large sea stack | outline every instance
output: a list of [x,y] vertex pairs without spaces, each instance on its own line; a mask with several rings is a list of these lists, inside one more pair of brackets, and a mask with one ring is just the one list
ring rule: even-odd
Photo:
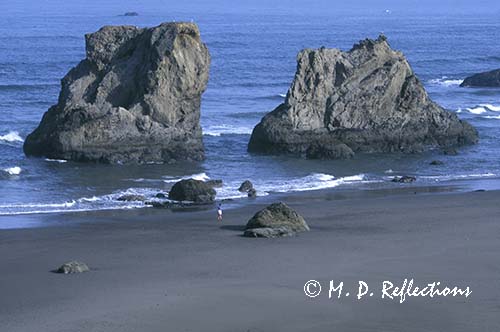
[[263,118],[253,131],[249,145],[249,151],[275,154],[290,153],[312,158],[327,158],[332,159],[352,157],[356,152],[403,152],[410,153],[419,152],[429,148],[458,146],[477,142],[477,132],[471,125],[458,119],[456,115],[446,111],[431,100],[402,53],[392,50],[384,36],[380,36],[377,40],[365,40],[356,45],[348,52],[332,49],[321,48],[316,50],[306,49],[299,53],[297,71],[284,103]]
[[207,47],[201,40],[197,25],[190,23],[165,23],[153,28],[139,28],[132,26],[106,26],[94,33],[86,35],[86,57],[63,78],[58,103],[50,108],[35,131],[27,137],[24,147],[25,154],[60,159],[114,163],[172,162],[178,160],[200,160],[204,158],[204,152],[200,122],[200,100],[208,81],[210,57]]

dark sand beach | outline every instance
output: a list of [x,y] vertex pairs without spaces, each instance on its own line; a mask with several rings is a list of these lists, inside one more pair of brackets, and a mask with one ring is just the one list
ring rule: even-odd
[[[223,223],[217,224],[213,210],[182,212],[150,209],[36,216],[37,220],[52,227],[0,230],[0,331],[251,331],[498,331],[500,324],[500,267],[498,263],[500,251],[499,192],[427,193],[417,190],[349,195],[331,191],[320,191],[286,196],[281,198],[305,217],[312,230],[296,237],[276,239],[253,239],[241,237],[243,226],[253,214],[268,203],[271,198],[252,201],[242,207],[226,210]],[[419,286],[438,281],[447,286],[471,287],[471,297],[422,298],[410,297],[401,305],[398,300],[381,299],[382,282],[388,280],[399,286],[405,278],[414,279]],[[49,272],[72,258],[86,262],[93,271],[76,275],[61,275]],[[328,280],[343,281],[345,291],[350,290],[351,296],[328,300]],[[315,299],[304,296],[304,283],[313,278],[323,285],[323,292]],[[375,296],[356,300],[358,280],[366,281]]]

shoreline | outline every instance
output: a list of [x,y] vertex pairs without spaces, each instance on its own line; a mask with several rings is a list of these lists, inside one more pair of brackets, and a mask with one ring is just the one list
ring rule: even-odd
[[[281,192],[274,192],[255,198],[241,198],[217,200],[212,204],[187,207],[169,208],[157,208],[146,206],[124,209],[115,208],[94,210],[49,212],[6,215],[0,215],[0,230],[49,227],[72,226],[71,223],[51,222],[54,218],[80,219],[78,217],[95,217],[132,213],[136,211],[144,211],[139,215],[147,215],[149,211],[163,211],[169,213],[189,213],[195,211],[211,211],[215,209],[217,203],[222,203],[225,211],[242,208],[258,204],[269,204],[282,200],[300,200],[309,197],[324,197],[328,200],[365,199],[380,197],[414,194],[427,194],[460,193],[473,192],[479,190],[486,191],[485,187],[491,187],[481,185],[482,180],[465,180],[460,183],[449,184],[421,185],[417,183],[400,185],[392,187],[355,188],[348,186],[299,191]],[[500,191],[500,179],[497,185],[487,191]]]

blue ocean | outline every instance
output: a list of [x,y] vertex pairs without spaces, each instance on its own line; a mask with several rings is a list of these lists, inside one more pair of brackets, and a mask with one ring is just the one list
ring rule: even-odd
[[[500,135],[500,89],[458,87],[463,79],[470,74],[500,68],[500,7],[440,7],[434,11],[418,6],[411,7],[369,4],[350,8],[340,2],[338,6],[306,8],[294,6],[249,6],[238,9],[227,3],[183,7],[178,4],[173,8],[167,2],[145,3],[133,1],[96,6],[83,4],[72,6],[56,1],[32,4],[0,4],[0,216],[99,210],[145,208],[142,202],[121,202],[116,199],[126,193],[138,193],[152,198],[159,192],[165,192],[180,178],[223,179],[225,186],[218,189],[218,199],[246,200],[236,189],[243,180],[250,179],[261,196],[329,188],[336,190],[369,190],[402,186],[389,181],[396,175],[410,175],[418,177],[413,186],[451,186],[464,189],[500,189],[500,145],[497,140]],[[104,25],[154,26],[167,21],[194,21],[199,25],[203,40],[210,50],[212,61],[209,84],[202,101],[202,123],[207,160],[197,163],[136,165],[138,166],[87,164],[27,157],[22,152],[23,140],[38,124],[44,112],[57,101],[61,78],[85,56],[84,34],[95,31]],[[417,155],[358,155],[351,161],[312,161],[283,156],[252,155],[247,152],[247,145],[253,128],[267,112],[271,111],[283,101],[295,72],[297,53],[304,48],[332,47],[347,50],[361,39],[378,37],[382,33],[386,35],[392,47],[404,53],[433,100],[473,124],[480,133],[480,144],[461,149],[457,156],[445,156],[439,150]],[[140,15],[131,17],[120,15],[127,11],[137,11]],[[430,162],[437,159],[445,163],[441,166],[431,166]]]

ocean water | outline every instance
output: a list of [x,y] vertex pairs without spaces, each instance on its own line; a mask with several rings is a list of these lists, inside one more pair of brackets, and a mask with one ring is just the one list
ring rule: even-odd
[[[218,7],[168,8],[164,6],[142,6],[137,2],[130,2],[137,7],[104,6],[86,7],[82,4],[74,6],[60,2],[48,7],[13,5],[0,9],[0,215],[11,215],[106,209],[129,209],[145,207],[142,203],[120,202],[115,199],[126,193],[139,193],[151,197],[160,192],[166,192],[176,180],[188,177],[222,179],[226,185],[218,191],[218,199],[244,197],[236,189],[244,179],[253,181],[260,195],[329,188],[366,190],[383,187],[402,186],[388,182],[394,175],[414,175],[418,177],[417,185],[462,185],[477,181],[493,185],[500,176],[500,144],[496,141],[500,133],[500,89],[459,88],[459,84],[468,74],[500,68],[500,29],[499,10],[454,10],[426,11],[421,8],[408,9],[371,6],[351,8],[336,7],[312,12],[295,8],[248,8],[244,10],[229,10],[222,5]],[[122,25],[153,26],[165,21],[193,21],[199,24],[203,39],[211,50],[212,64],[209,84],[202,101],[202,123],[207,159],[203,162],[172,165],[157,164],[136,166],[87,164],[25,157],[22,150],[23,140],[38,124],[44,112],[57,101],[60,79],[85,56],[83,34],[95,31],[104,25]],[[417,155],[358,155],[352,161],[311,161],[282,156],[263,156],[249,154],[246,150],[251,131],[263,116],[281,103],[294,76],[297,54],[302,48],[334,47],[348,50],[356,42],[367,37],[375,38],[383,31],[393,48],[403,51],[433,100],[472,123],[480,132],[480,144],[463,148],[458,156],[444,156],[438,151]],[[141,14],[136,17],[118,16],[124,11],[136,10]],[[444,166],[430,166],[429,162],[435,159],[443,160]]]

